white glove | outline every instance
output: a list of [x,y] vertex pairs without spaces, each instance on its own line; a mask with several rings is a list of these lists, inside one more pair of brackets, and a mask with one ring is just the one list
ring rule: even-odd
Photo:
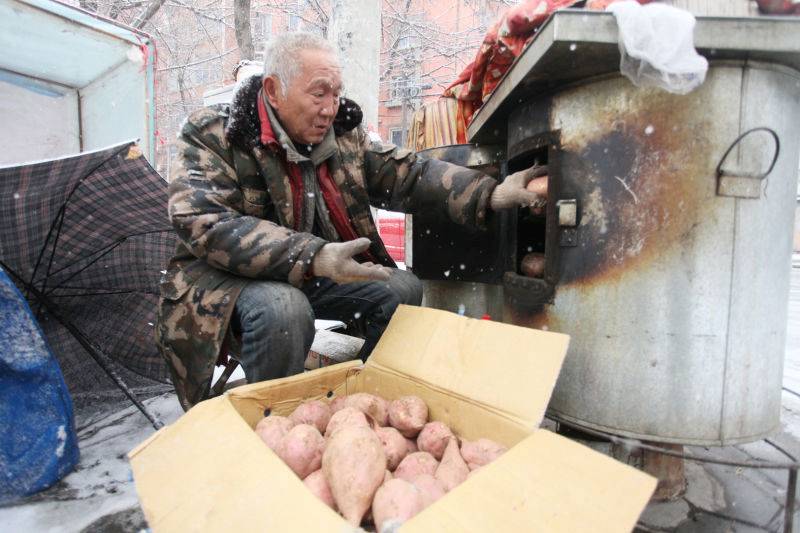
[[312,271],[314,276],[326,277],[339,284],[361,281],[389,281],[389,269],[383,266],[374,264],[370,262],[358,263],[352,257],[367,250],[370,245],[370,240],[365,237],[341,243],[327,243],[317,252],[312,261]]
[[504,181],[495,187],[490,198],[490,206],[494,211],[516,207],[542,207],[546,201],[546,197],[536,192],[525,189],[529,182],[544,171],[543,167],[535,165],[527,169],[516,172],[506,177]]

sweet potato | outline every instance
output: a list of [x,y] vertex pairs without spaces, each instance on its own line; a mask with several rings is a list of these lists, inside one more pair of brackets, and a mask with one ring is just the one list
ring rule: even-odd
[[535,193],[543,197],[547,197],[548,181],[548,176],[544,175],[533,179],[527,184],[526,189]]
[[421,492],[417,487],[407,481],[400,479],[393,479],[383,484],[377,491],[372,506],[373,517],[376,529],[380,533],[398,526],[414,516],[424,508],[424,504]]
[[[536,178],[530,181],[526,187],[527,190],[537,193],[543,202],[547,200],[548,176],[544,175]],[[545,215],[545,206],[541,203],[538,205],[531,206],[530,211],[533,215],[540,216]]]
[[418,452],[419,450],[415,440],[414,439],[406,438],[405,441],[406,439],[407,454]]
[[345,405],[346,395],[341,396],[337,396],[331,401],[330,406],[331,415],[335,414],[338,411],[342,409]]
[[369,427],[369,423],[363,412],[352,408],[343,408],[332,415],[325,431],[325,436],[326,438],[330,437],[338,430],[344,427],[356,426],[359,427]]
[[303,482],[316,497],[335,511],[336,509],[335,503],[331,492],[322,470],[320,469],[313,472],[306,477]]
[[388,418],[389,407],[391,402],[385,398],[381,396],[378,395],[376,396],[383,405],[383,409],[386,413],[387,414],[386,423],[385,425],[389,425]]
[[346,397],[345,402],[346,407],[350,407],[361,411],[372,418],[379,426],[386,426],[388,423],[388,412],[386,402],[383,398],[367,393],[356,393]]
[[420,432],[417,438],[417,445],[420,451],[424,451],[430,453],[437,461],[441,459],[445,449],[450,439],[454,437],[452,431],[443,422],[435,421],[426,424]]
[[413,485],[419,489],[422,495],[423,501],[425,507],[429,506],[443,496],[446,492],[440,481],[430,474],[423,474],[416,477],[413,481]]
[[496,442],[489,439],[482,438],[475,441],[462,441],[461,448],[461,455],[466,463],[470,470],[474,470],[489,463],[507,451],[506,447]]
[[324,402],[319,400],[312,400],[301,403],[292,413],[288,418],[296,424],[307,424],[315,426],[320,433],[324,433],[329,421],[331,417],[331,413],[330,406]]
[[407,455],[400,463],[394,472],[394,477],[402,479],[411,482],[418,476],[422,474],[434,475],[439,462],[429,453],[421,451]]
[[428,418],[428,410],[427,406],[423,400],[416,396],[404,396],[391,402],[389,408],[389,423],[401,433],[405,438],[413,438],[417,436],[424,426]]
[[316,470],[320,469],[323,450],[325,446],[325,440],[315,427],[308,424],[297,424],[283,438],[276,453],[302,480]]
[[379,427],[374,430],[382,443],[387,457],[387,466],[388,470],[393,471],[396,469],[400,462],[408,453],[408,449],[406,443],[406,439],[395,428],[389,427]]
[[370,506],[376,491],[385,479],[386,465],[386,458],[380,439],[369,427],[342,427],[330,437],[322,458],[322,468],[337,507],[346,520],[352,525],[358,527]]
[[520,267],[520,271],[526,276],[539,278],[543,277],[545,269],[545,255],[541,253],[527,253],[522,259]]
[[255,431],[269,448],[277,452],[282,439],[291,429],[295,424],[289,418],[276,415],[270,415],[259,421],[255,428]]
[[460,454],[458,443],[456,438],[451,438],[446,448],[441,461],[435,473],[435,478],[441,482],[445,489],[448,492],[466,480],[469,474],[470,470]]

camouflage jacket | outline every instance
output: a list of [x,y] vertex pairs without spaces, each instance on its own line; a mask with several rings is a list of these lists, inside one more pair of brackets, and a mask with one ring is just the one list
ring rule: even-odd
[[[234,306],[243,285],[254,279],[280,280],[299,287],[303,283],[314,255],[327,241],[308,233],[294,231],[291,186],[280,148],[269,148],[260,143],[260,124],[256,108],[260,80],[255,77],[238,86],[231,105],[216,105],[193,112],[181,129],[169,187],[169,215],[178,237],[177,249],[162,280],[155,340],[167,361],[180,402],[185,410],[208,396],[213,369],[225,337]],[[431,209],[445,209],[454,221],[473,227],[483,227],[494,180],[475,171],[434,160],[424,160],[405,149],[371,142],[352,117],[338,116],[335,124],[337,151],[327,161],[329,172],[340,191],[355,233],[372,240],[371,255],[387,266],[394,266],[378,234],[368,206],[410,213]]]

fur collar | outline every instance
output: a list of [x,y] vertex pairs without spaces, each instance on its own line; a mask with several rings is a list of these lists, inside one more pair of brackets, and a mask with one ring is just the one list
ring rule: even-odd
[[[229,119],[225,131],[226,138],[230,143],[238,146],[249,151],[260,144],[260,126],[257,107],[258,94],[261,87],[261,75],[254,75],[244,80],[236,86],[229,111]],[[359,106],[351,100],[343,98],[333,125],[334,131],[338,137],[356,128],[361,123],[363,114]]]

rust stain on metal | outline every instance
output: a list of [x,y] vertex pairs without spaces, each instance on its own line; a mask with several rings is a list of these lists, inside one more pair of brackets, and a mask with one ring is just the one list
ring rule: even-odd
[[[578,199],[580,214],[577,246],[559,249],[559,278],[556,290],[567,288],[581,292],[590,290],[593,286],[623,283],[626,274],[648,268],[672,255],[666,253],[690,239],[700,219],[703,202],[714,193],[713,167],[706,132],[711,120],[703,118],[703,109],[677,96],[655,91],[631,90],[610,105],[589,106],[584,102],[574,111],[582,115],[569,127],[561,129],[560,163],[564,194]],[[505,301],[504,319],[512,323],[541,329],[566,330],[557,317],[548,313],[549,305],[531,306],[508,294]],[[573,330],[580,325],[571,324],[569,329]],[[597,309],[599,314],[609,309]],[[556,113],[551,118],[558,121]]]
[[[712,187],[713,183],[703,184],[698,182],[708,175],[709,161],[702,127],[686,125],[698,124],[697,117],[685,116],[696,111],[677,104],[675,95],[658,96],[651,93],[641,101],[633,100],[624,115],[612,110],[598,109],[586,120],[595,120],[606,125],[602,134],[587,138],[580,135],[562,137],[562,165],[564,177],[578,192],[582,210],[578,247],[563,252],[560,285],[586,285],[620,278],[628,271],[658,260],[666,248],[677,247],[695,218],[691,211],[701,208],[704,187]],[[692,136],[693,143],[686,143],[685,136]]]

